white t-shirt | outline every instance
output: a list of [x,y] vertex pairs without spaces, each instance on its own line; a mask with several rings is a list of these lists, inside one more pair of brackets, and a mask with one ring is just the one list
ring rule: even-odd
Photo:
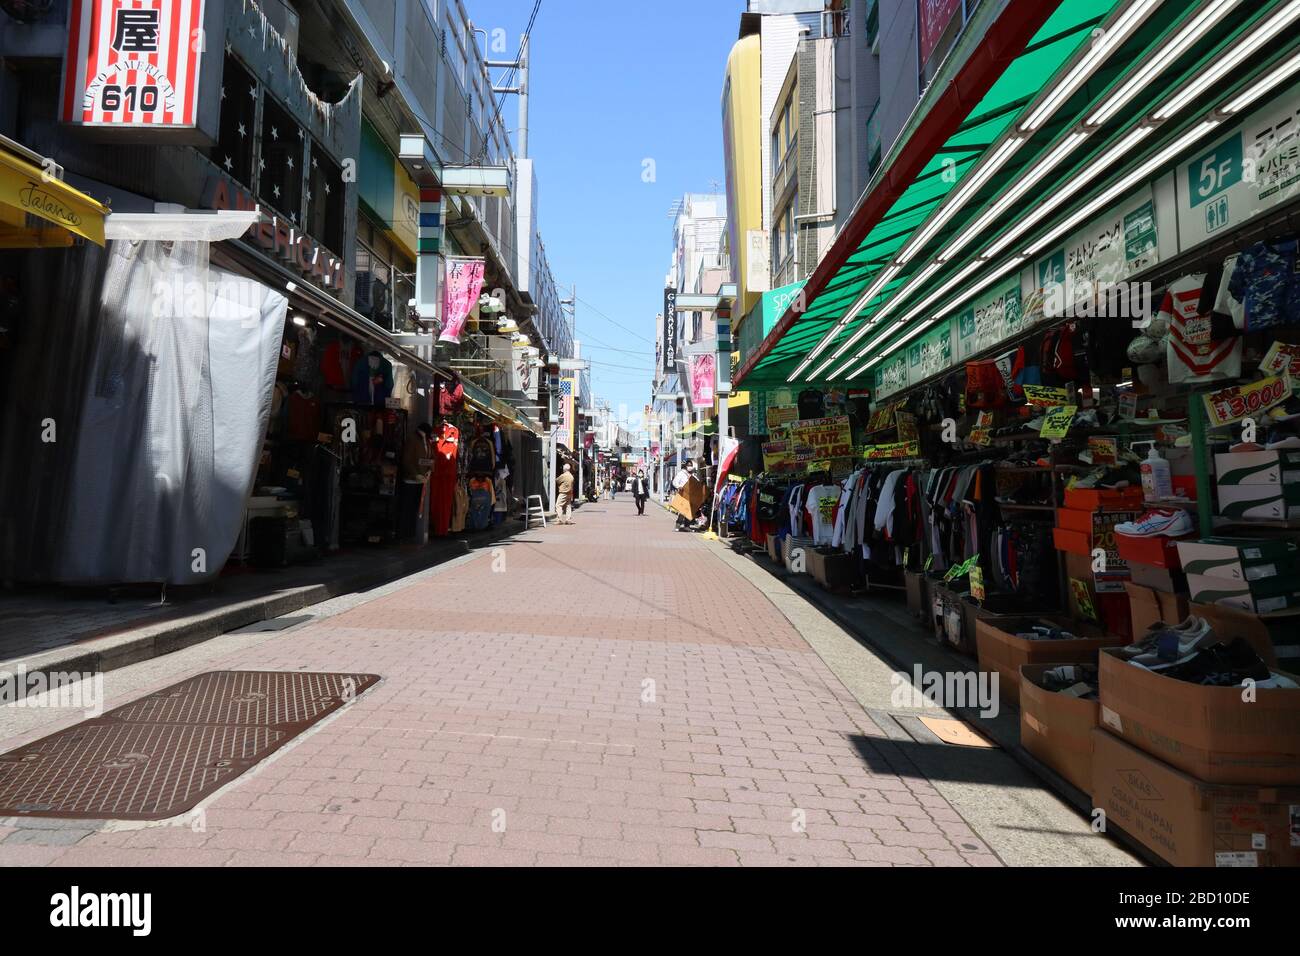
[[806,511],[809,516],[814,546],[828,546],[832,543],[834,530],[834,505],[839,502],[840,490],[839,485],[819,485],[810,489],[807,494]]

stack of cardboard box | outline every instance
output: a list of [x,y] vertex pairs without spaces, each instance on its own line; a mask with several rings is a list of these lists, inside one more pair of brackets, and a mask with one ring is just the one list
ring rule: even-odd
[[[1128,600],[1125,593],[1125,583],[1130,577],[1128,566],[1116,547],[1115,525],[1136,519],[1141,514],[1142,492],[1140,486],[1118,489],[1066,489],[1063,508],[1057,509],[1053,540],[1056,548],[1065,554],[1066,577],[1071,583],[1068,587],[1070,612],[1074,617],[1096,620],[1112,633],[1126,637],[1131,633]],[[1106,553],[1104,564],[1098,566],[1094,553],[1099,549]]]

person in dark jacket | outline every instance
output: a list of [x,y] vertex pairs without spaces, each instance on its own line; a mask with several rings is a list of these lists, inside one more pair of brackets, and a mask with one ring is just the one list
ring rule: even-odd
[[643,469],[638,471],[632,482],[632,487],[638,515],[643,515],[646,501],[649,496],[649,486],[644,473]]

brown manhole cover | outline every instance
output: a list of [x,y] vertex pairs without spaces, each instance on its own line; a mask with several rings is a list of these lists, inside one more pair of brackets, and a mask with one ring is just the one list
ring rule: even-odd
[[193,808],[201,799],[262,760],[309,727],[376,683],[377,675],[225,671],[205,673],[0,756],[0,816],[40,816],[74,818],[151,820],[171,817]]

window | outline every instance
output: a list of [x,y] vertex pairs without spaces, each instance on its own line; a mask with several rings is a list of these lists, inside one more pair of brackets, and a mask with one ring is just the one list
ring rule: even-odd
[[341,169],[313,139],[310,150],[310,173],[308,180],[306,231],[332,251],[339,252],[343,249],[344,211],[345,186],[342,180]]
[[226,55],[224,60],[218,142],[208,153],[210,159],[226,173],[251,190],[253,183],[253,174],[257,85],[251,74],[232,55]]
[[302,221],[303,188],[304,178],[305,133],[288,112],[269,96],[264,96],[260,160],[258,166],[258,195],[261,200],[296,224]]
[[376,324],[386,329],[393,327],[393,317],[391,287],[392,273],[391,264],[358,236],[356,247],[355,309]]

